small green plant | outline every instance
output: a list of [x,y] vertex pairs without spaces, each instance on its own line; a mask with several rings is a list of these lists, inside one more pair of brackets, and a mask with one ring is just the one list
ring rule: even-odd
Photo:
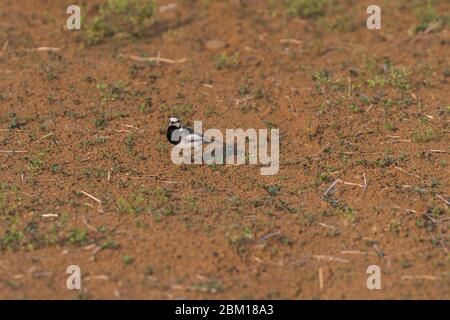
[[101,243],[100,246],[101,250],[112,249],[110,250],[115,250],[119,248],[121,246],[114,241],[110,239],[108,239]]
[[173,106],[171,110],[172,114],[175,114],[181,117],[183,117],[187,118],[193,115],[194,113],[194,106],[191,104],[178,104],[174,106]]
[[127,152],[133,155],[136,155],[138,152],[134,149],[135,145],[135,139],[136,139],[134,135],[130,134],[129,134],[125,140],[125,144],[127,149]]
[[151,111],[153,103],[151,97],[150,97],[146,99],[144,103],[140,104],[138,107],[139,112],[141,112],[143,114],[149,114]]
[[[351,32],[356,30],[357,26],[357,25],[354,21],[355,12],[352,10],[349,11],[341,14],[338,14],[334,22],[329,25],[328,28],[332,30],[335,30],[341,32]],[[328,20],[325,16],[324,20]]]
[[44,163],[43,160],[44,155],[45,157],[45,153],[43,152],[41,152],[30,158],[27,160],[29,161],[28,168],[31,172],[35,173],[39,172],[42,168]]
[[388,59],[384,61],[384,67],[382,72],[374,74],[367,80],[367,84],[370,89],[378,87],[383,87],[386,85],[390,86],[401,91],[406,91],[412,88],[411,79],[412,70],[406,67],[398,66],[400,67],[394,66]]
[[73,229],[69,234],[68,239],[71,244],[77,244],[81,246],[86,244],[88,241],[87,235],[87,231],[83,229]]
[[[93,146],[99,145],[103,145],[107,143],[107,139],[103,137],[96,137],[90,140],[86,140],[79,143],[79,146],[83,148]],[[102,121],[99,119],[93,122],[95,123],[97,128],[101,128],[106,127],[106,119],[105,122],[101,125],[96,121]]]
[[223,289],[223,286],[221,282],[219,281],[206,281],[208,282],[203,282],[195,285],[191,288],[198,290],[199,290],[203,292],[210,293],[215,293]]
[[399,220],[393,219],[392,219],[389,224],[389,230],[390,232],[395,234],[399,234],[401,229],[401,222]]
[[122,260],[125,265],[129,265],[133,263],[134,259],[131,257],[127,255],[124,255],[122,258]]
[[144,211],[146,206],[144,194],[138,193],[138,194],[132,195],[126,198],[121,197],[118,201],[119,212],[124,213],[138,214]]
[[413,136],[413,141],[417,143],[421,143],[428,142],[434,139],[435,138],[435,134],[432,128],[428,128],[424,131],[417,131],[419,130],[414,131]]
[[324,15],[324,13],[326,6],[329,2],[329,0],[284,0],[286,7],[289,14],[302,18],[312,18]]
[[389,84],[395,88],[400,89],[398,90],[404,91],[408,90],[412,87],[411,86],[410,76],[412,72],[411,70],[405,67],[391,67],[390,69],[389,67],[388,80]]
[[384,129],[388,131],[393,132],[397,129],[396,128],[393,123],[390,123],[388,122],[384,124]]
[[331,179],[330,175],[328,173],[324,172],[322,173],[320,173],[319,176],[319,180],[322,182],[329,182]]
[[229,245],[234,248],[237,252],[239,254],[240,254],[244,253],[247,249],[247,245],[253,242],[254,242],[254,236],[255,238],[253,231],[248,227],[244,227],[239,233],[235,234],[232,235],[229,239]]
[[56,173],[60,171],[60,166],[56,164],[52,164],[50,167],[50,171],[53,173]]
[[161,204],[162,204],[166,203],[169,199],[170,198],[170,194],[168,190],[164,188],[157,187],[153,192],[153,195],[157,201]]
[[267,185],[263,187],[268,193],[271,197],[278,195],[281,189],[281,187],[277,185]]
[[243,96],[244,96],[250,93],[251,90],[248,85],[244,84],[245,85],[241,85],[238,89],[239,94]]
[[217,111],[211,106],[206,106],[204,110],[204,115],[209,118],[209,117],[214,115],[218,115]]
[[42,15],[42,19],[44,24],[54,23],[55,21],[55,17],[47,10],[45,10]]
[[405,259],[401,259],[403,260],[400,260],[400,266],[404,269],[411,268],[413,265],[411,261]]
[[374,163],[375,163],[376,166],[382,168],[386,168],[395,163],[396,161],[396,159],[390,156],[385,156],[387,157],[381,158],[376,159]]
[[141,220],[136,220],[136,223],[135,224],[138,229],[147,230],[150,226],[149,224]]
[[235,53],[231,56],[224,53],[221,55],[216,57],[215,62],[215,66],[218,70],[227,69],[231,69],[238,65],[238,53]]
[[418,24],[412,27],[411,32],[414,34],[425,31],[429,28],[430,25],[438,21],[439,17],[435,6],[434,5],[434,1],[429,0],[425,1],[416,8],[414,12],[418,20]]
[[0,248],[4,250],[5,249],[16,249],[20,248],[22,240],[24,236],[22,232],[17,230],[15,225],[12,226],[12,227],[8,229],[0,239]]
[[344,217],[351,222],[354,222],[356,219],[356,214],[357,214],[356,210],[350,207],[346,207],[348,208],[345,208],[343,214],[344,212]]
[[329,85],[329,84],[331,80],[331,72],[325,69],[321,69],[317,71],[312,75],[312,78],[315,84],[316,90],[322,92],[324,86]]
[[386,82],[385,78],[380,75],[375,75],[374,77],[368,80],[367,81],[368,87],[372,89],[373,88],[378,87],[382,87],[384,86]]
[[126,82],[122,80],[118,80],[120,81],[116,81],[114,84],[98,83],[97,88],[101,93],[102,102],[111,101],[123,100],[124,96],[127,92],[126,90],[127,86]]
[[167,207],[165,207],[159,212],[163,215],[167,217],[172,216],[174,216],[176,214],[175,209],[171,206]]
[[18,194],[18,189],[14,186],[12,187],[7,184],[0,183],[0,216],[3,215],[13,215],[17,210],[19,206],[21,200]]
[[357,113],[361,112],[361,110],[357,104],[355,103],[351,103],[349,106],[349,110],[353,113]]
[[101,42],[107,38],[117,37],[121,36],[125,37],[136,36],[134,37],[142,36],[145,32],[153,24],[157,10],[157,4],[155,0],[108,0],[100,9],[99,15],[94,18],[92,22],[88,24],[85,34],[85,39],[88,44],[96,44]]

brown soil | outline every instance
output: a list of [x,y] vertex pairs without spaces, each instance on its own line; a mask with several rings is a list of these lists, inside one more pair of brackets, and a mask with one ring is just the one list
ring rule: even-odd
[[[417,23],[414,1],[382,2],[382,30],[366,29],[366,7],[374,1],[341,1],[336,13],[304,20],[287,15],[281,1],[179,1],[179,9],[159,14],[159,32],[136,38],[112,39],[88,47],[83,40],[83,31],[65,31],[66,7],[74,1],[4,1],[0,2],[0,47],[7,41],[0,58],[0,299],[9,299],[207,298],[364,299],[450,299],[449,216],[449,129],[450,99],[449,28],[411,35],[407,31]],[[175,114],[189,124],[202,119],[204,128],[280,128],[281,140],[281,169],[275,176],[261,176],[257,166],[173,165],[165,133],[168,117]],[[66,289],[66,268],[74,263],[82,270],[82,291]],[[366,268],[375,263],[382,271],[382,290],[368,290]],[[188,61],[174,64],[135,62],[121,55],[157,56]],[[81,1],[88,18],[95,16],[100,1]],[[324,193],[337,178],[362,186],[340,183],[323,198]],[[448,0],[437,2],[438,13],[450,12]],[[54,52],[26,50],[38,47],[56,47],[62,50]],[[227,44],[222,49],[220,43],[205,45],[209,40],[219,40]],[[323,271],[323,288],[319,288],[319,269]],[[101,206],[82,191],[100,199]]]

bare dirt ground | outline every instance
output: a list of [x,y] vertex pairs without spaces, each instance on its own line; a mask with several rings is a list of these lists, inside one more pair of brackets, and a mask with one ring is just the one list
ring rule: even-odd
[[[450,46],[449,1],[377,1],[382,9],[382,30],[366,29],[366,7],[374,1],[331,1],[316,14],[286,12],[290,7],[281,1],[246,0],[212,1],[160,1],[159,6],[175,2],[179,6],[158,12],[155,20],[137,34],[116,34],[98,39],[87,33],[89,23],[99,14],[106,1],[82,1],[82,31],[66,31],[66,9],[73,1],[0,1],[0,299],[172,299],[176,298],[291,299],[450,299],[449,183]],[[202,119],[204,128],[280,128],[280,170],[275,176],[261,176],[257,165],[173,165],[165,131],[169,115],[178,115],[187,125]],[[66,267],[77,264],[82,270],[82,290],[66,289]],[[382,272],[382,290],[367,290],[368,265],[379,265]],[[187,59],[176,63],[132,61],[129,56]],[[38,47],[59,48],[39,52]]]

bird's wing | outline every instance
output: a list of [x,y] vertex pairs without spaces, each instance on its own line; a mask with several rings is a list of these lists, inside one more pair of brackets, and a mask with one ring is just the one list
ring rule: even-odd
[[195,133],[193,132],[195,131],[191,128],[187,127],[182,127],[182,130],[184,130],[191,134]]
[[178,141],[185,140],[185,137],[190,135],[192,133],[187,129],[189,128],[179,128],[174,130],[170,133],[168,133],[169,140],[172,141],[176,142]]
[[182,137],[183,141],[186,142],[203,142],[203,137],[201,135],[194,133],[190,134],[188,134]]
[[192,129],[183,127],[179,129],[180,135],[183,137],[194,133]]
[[212,141],[203,135],[198,134],[194,132],[194,130],[188,127],[182,127],[176,131],[177,136],[181,138],[185,143],[190,142],[200,142],[208,144],[211,143],[211,142]]

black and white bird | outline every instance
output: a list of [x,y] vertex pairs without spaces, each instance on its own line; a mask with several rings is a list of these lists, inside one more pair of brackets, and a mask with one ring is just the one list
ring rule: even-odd
[[237,145],[233,144],[228,144],[219,139],[210,140],[202,134],[195,133],[194,130],[188,127],[184,127],[178,117],[173,116],[169,118],[169,124],[167,130],[167,138],[169,142],[183,149],[189,149],[193,150],[194,154],[201,150],[202,145],[209,144],[214,144],[214,152],[204,157],[204,161],[213,160],[216,155],[222,154],[224,159],[232,155],[234,162],[234,155],[243,154],[243,150],[239,149]]
[[182,148],[192,148],[196,150],[203,144],[212,143],[207,139],[199,134],[194,132],[194,130],[188,127],[184,127],[178,117],[169,117],[169,124],[167,130],[167,138],[170,143],[178,146]]

